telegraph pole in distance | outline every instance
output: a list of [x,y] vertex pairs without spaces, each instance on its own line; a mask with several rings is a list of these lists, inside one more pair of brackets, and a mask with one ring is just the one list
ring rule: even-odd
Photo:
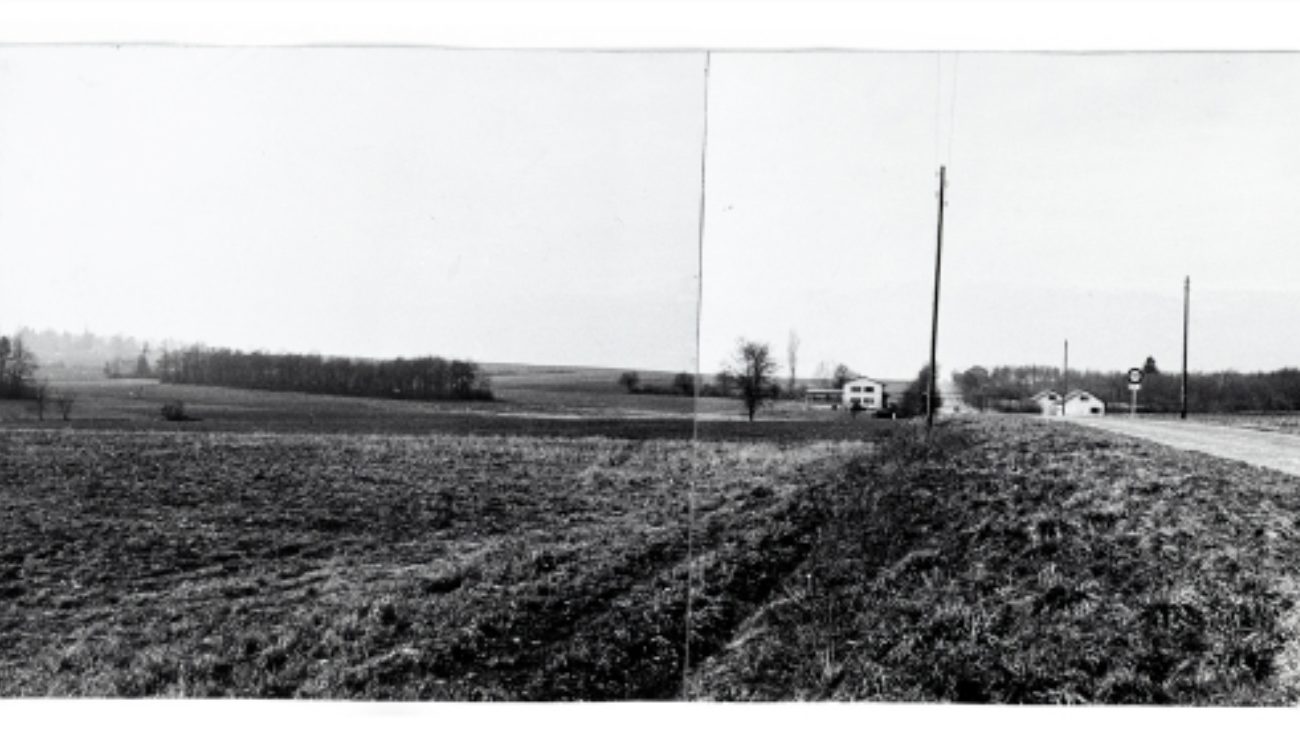
[[1189,310],[1190,292],[1190,276],[1185,277],[1184,298],[1182,378],[1181,383],[1181,409],[1180,418],[1185,420],[1187,416],[1188,357]]
[[1069,348],[1068,339],[1064,340],[1064,357],[1063,380],[1061,399],[1061,416],[1066,417],[1066,403],[1069,391],[1068,385],[1069,381],[1068,369],[1069,365]]
[[936,249],[932,319],[932,329],[930,349],[930,368],[927,392],[927,435],[932,428],[935,408],[934,404],[937,393],[937,370],[936,357],[941,265],[944,211],[944,195],[946,184],[946,166],[941,166],[939,173],[937,244]]

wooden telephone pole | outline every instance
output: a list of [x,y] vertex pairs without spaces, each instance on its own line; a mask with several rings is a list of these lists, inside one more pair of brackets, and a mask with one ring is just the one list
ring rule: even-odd
[[929,376],[927,390],[927,434],[933,427],[937,390],[937,367],[936,358],[942,249],[946,178],[946,166],[941,166],[939,171],[938,218],[933,301]]
[[1180,418],[1185,420],[1187,416],[1187,392],[1188,370],[1188,344],[1189,322],[1190,276],[1185,277],[1184,298],[1183,341],[1182,375],[1181,382],[1181,407]]
[[1069,349],[1068,338],[1064,342],[1064,356],[1063,383],[1061,397],[1061,415],[1063,418],[1066,414],[1066,403],[1069,392],[1069,376],[1068,372],[1069,364]]

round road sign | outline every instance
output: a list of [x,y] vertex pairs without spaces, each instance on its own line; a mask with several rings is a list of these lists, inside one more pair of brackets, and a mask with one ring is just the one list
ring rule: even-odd
[[1131,368],[1128,372],[1128,382],[1135,385],[1141,383],[1144,377],[1144,372],[1139,368]]

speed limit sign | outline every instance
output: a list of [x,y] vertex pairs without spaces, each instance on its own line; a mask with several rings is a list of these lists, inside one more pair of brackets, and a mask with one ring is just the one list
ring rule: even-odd
[[1142,369],[1138,368],[1131,368],[1127,375],[1128,385],[1131,395],[1130,416],[1135,418],[1136,412],[1136,408],[1137,394],[1141,387],[1141,383],[1144,377],[1144,373]]

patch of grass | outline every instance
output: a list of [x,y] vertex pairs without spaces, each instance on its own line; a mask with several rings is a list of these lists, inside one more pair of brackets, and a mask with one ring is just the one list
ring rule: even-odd
[[1300,482],[1284,475],[1040,420],[1006,419],[951,424],[930,444],[913,433],[867,457],[851,460],[842,478],[826,493],[825,516],[808,557],[774,598],[744,624],[727,650],[709,659],[694,676],[691,689],[699,696],[723,699],[850,699],[1021,703],[1276,704],[1296,701],[1296,685],[1284,679],[1294,668],[1296,595],[1286,578],[1300,562]]

